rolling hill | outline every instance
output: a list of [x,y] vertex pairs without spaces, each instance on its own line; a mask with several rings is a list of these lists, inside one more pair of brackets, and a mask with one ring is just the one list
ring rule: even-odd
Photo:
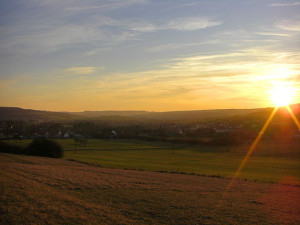
[[[16,107],[0,107],[0,120],[4,121],[7,120],[38,121],[51,121],[74,120],[95,120],[99,119],[106,120],[104,119],[130,120],[148,120],[159,121],[193,121],[211,119],[223,118],[235,116],[260,115],[265,115],[269,113],[273,108],[240,109],[227,109],[205,110],[179,111],[156,112],[144,111],[95,111],[73,112],[57,112],[36,110],[28,109],[24,109]],[[296,104],[291,106],[297,115],[300,110],[300,104]]]

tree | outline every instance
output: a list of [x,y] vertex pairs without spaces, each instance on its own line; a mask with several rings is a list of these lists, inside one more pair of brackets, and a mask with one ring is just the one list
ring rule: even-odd
[[63,156],[63,150],[61,146],[56,142],[52,140],[46,139],[36,139],[31,142],[32,143],[28,146],[27,151],[28,155],[43,156],[45,157],[60,158]]

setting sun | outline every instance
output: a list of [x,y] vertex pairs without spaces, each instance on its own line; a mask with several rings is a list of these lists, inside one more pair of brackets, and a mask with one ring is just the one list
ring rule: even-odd
[[271,99],[275,104],[277,107],[286,106],[292,103],[294,94],[295,91],[293,87],[281,85],[277,85],[270,91]]

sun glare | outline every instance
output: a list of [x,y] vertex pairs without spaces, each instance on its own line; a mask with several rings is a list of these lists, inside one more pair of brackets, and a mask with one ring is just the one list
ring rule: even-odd
[[287,106],[291,104],[293,100],[294,92],[295,92],[293,87],[281,85],[277,85],[270,91],[271,99],[277,107]]

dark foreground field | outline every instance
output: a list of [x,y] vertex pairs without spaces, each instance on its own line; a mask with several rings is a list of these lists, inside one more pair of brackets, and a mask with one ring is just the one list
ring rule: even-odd
[[128,170],[108,169],[60,159],[53,159],[7,154],[0,154],[0,224],[300,224],[300,190],[299,186],[253,182],[249,181],[236,181],[223,200],[219,201],[230,180],[219,178]]

